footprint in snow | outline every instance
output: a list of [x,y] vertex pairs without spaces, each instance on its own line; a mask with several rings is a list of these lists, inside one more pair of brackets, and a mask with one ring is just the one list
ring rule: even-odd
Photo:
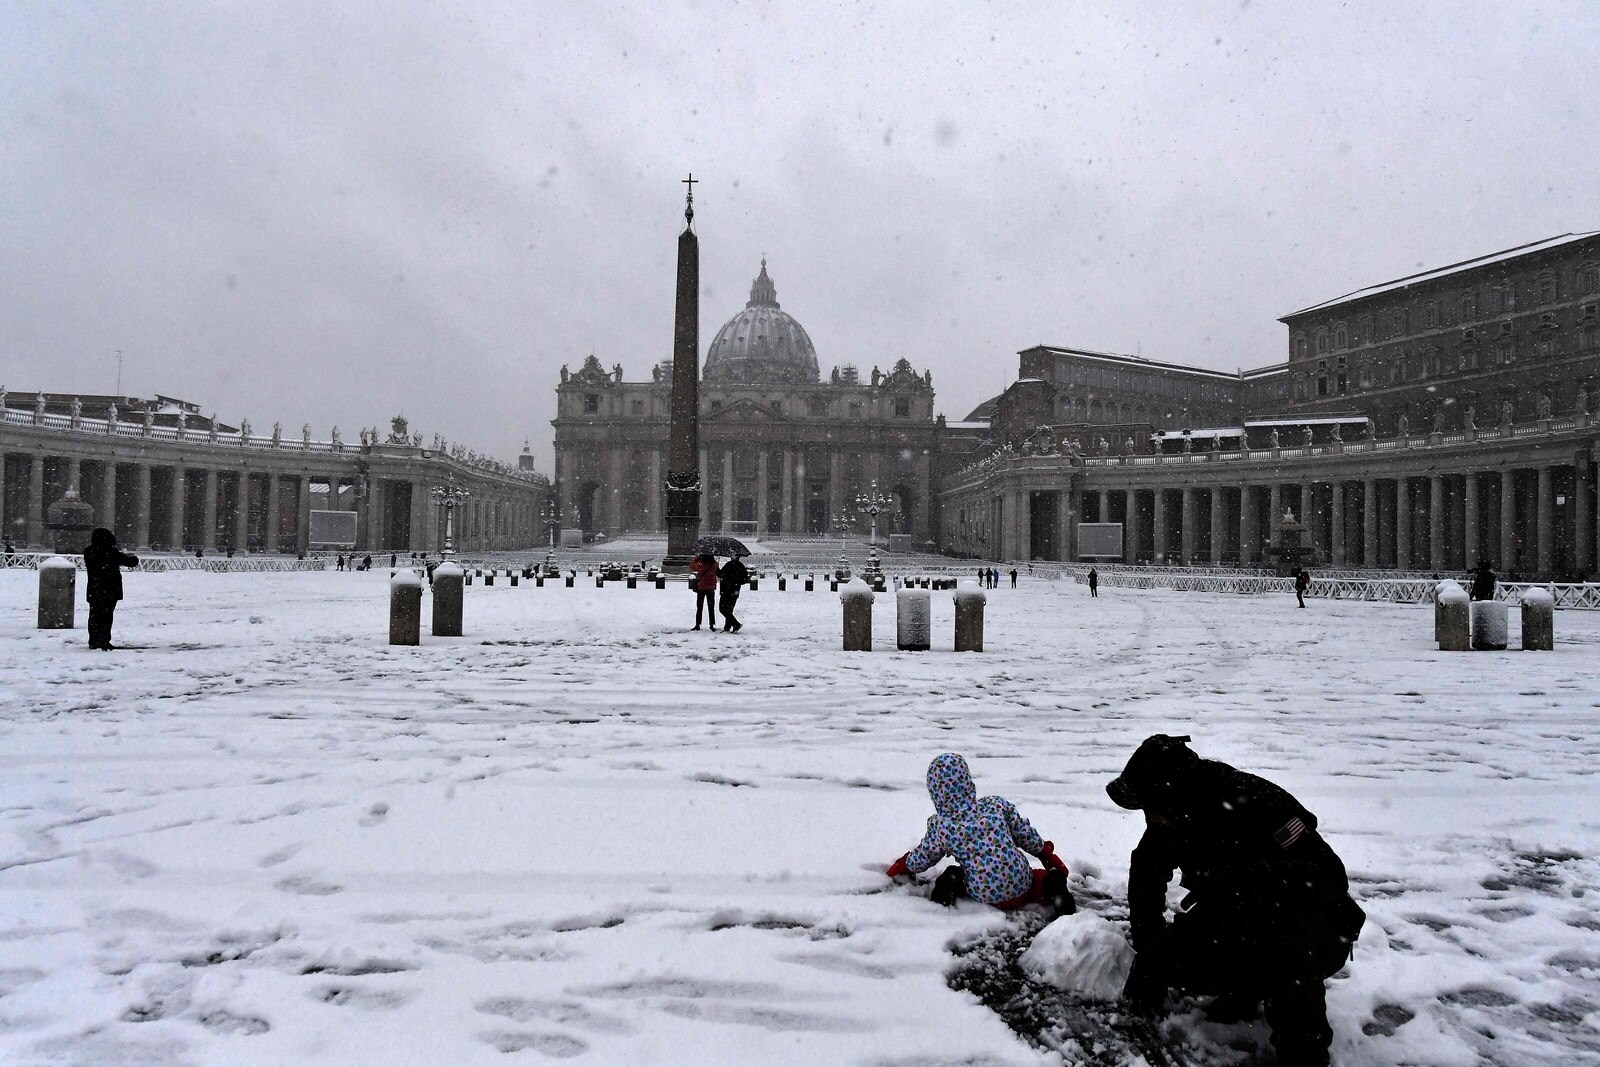
[[389,804],[380,802],[372,805],[359,821],[360,825],[364,827],[376,826],[385,820],[389,811]]
[[275,887],[282,891],[301,895],[324,896],[341,892],[343,887],[336,884],[320,881],[310,876],[300,875],[283,879],[275,883]]
[[268,868],[280,865],[291,859],[306,846],[302,843],[297,843],[282,847],[266,854],[258,860],[258,866],[262,868]]

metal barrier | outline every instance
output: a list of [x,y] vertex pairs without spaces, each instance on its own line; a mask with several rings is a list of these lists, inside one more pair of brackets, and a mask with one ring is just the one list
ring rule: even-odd
[[[1140,571],[1128,570],[1100,571],[1100,585],[1106,587],[1256,595],[1293,592],[1293,579],[1285,577],[1172,572],[1157,569]],[[1313,576],[1306,597],[1413,604],[1431,603],[1438,580],[1431,578],[1352,578]],[[1501,582],[1497,584],[1495,600],[1520,605],[1524,591],[1536,588],[1549,591],[1559,609],[1600,610],[1600,583],[1565,583]],[[1086,583],[1087,566],[1073,577],[1078,584]]]

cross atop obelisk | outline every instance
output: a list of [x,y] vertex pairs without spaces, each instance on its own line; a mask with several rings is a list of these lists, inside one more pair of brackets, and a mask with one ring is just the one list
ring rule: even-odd
[[665,491],[668,545],[662,568],[666,573],[687,573],[699,532],[699,514],[702,486],[699,468],[698,415],[698,243],[693,227],[693,173],[683,180],[688,189],[685,213],[685,228],[678,240],[677,278],[668,464]]

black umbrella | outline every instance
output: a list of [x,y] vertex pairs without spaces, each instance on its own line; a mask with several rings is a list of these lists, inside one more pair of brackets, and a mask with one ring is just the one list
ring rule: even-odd
[[695,555],[708,553],[715,556],[749,556],[752,552],[738,539],[730,536],[713,535],[702,537],[695,542],[692,551]]

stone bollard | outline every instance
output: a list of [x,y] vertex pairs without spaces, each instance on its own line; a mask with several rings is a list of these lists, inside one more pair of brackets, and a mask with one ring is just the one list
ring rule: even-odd
[[37,611],[37,629],[73,629],[75,625],[75,604],[76,566],[73,561],[61,556],[52,556],[38,563],[39,585]]
[[758,579],[753,577],[749,580],[749,585],[748,587],[750,591],[758,591]]
[[462,636],[465,576],[461,567],[447,560],[435,568],[433,582],[434,601],[433,605],[432,632],[434,636]]
[[843,607],[843,651],[870,651],[872,647],[872,608],[874,593],[859,577],[848,582],[840,596]]
[[907,588],[899,591],[896,595],[897,623],[897,648],[902,651],[928,651],[931,647],[931,596],[925,591]]
[[1453,588],[1443,589],[1436,594],[1436,609],[1439,613],[1438,636],[1439,649],[1443,651],[1466,651],[1471,649],[1470,630],[1470,601],[1466,592],[1457,585]]
[[484,586],[494,586],[495,574],[493,571],[484,576]]
[[469,571],[463,573],[463,582],[464,586],[471,586],[473,576],[470,571]]
[[1521,600],[1522,650],[1554,650],[1553,634],[1554,598],[1548,590],[1540,588],[1530,588],[1523,593]]
[[814,591],[814,579],[808,576],[804,581],[803,591],[810,592]]
[[1441,641],[1442,632],[1442,610],[1439,595],[1448,588],[1461,589],[1460,584],[1450,578],[1437,583],[1434,592],[1435,614],[1435,642]]
[[389,645],[420,645],[421,618],[422,579],[412,570],[399,570],[391,578],[390,587],[391,591]]
[[514,572],[508,572],[509,581],[510,587],[519,587],[519,575]]
[[637,589],[637,580],[636,576],[630,575],[625,580],[626,588],[631,589]]
[[1493,601],[1474,601],[1470,605],[1471,646],[1473,650],[1501,651],[1507,649],[1508,639],[1507,605],[1503,602]]
[[958,652],[964,651],[983,652],[983,626],[986,595],[979,587],[976,579],[964,579],[954,592],[955,614],[954,650]]
[[659,590],[664,590],[666,587],[666,580],[664,576],[659,576],[658,574],[654,581],[655,588]]
[[575,583],[575,575],[569,575],[565,577],[564,583],[566,588],[573,588]]
[[784,576],[777,579],[777,587],[778,591],[786,591],[787,585],[787,580]]

